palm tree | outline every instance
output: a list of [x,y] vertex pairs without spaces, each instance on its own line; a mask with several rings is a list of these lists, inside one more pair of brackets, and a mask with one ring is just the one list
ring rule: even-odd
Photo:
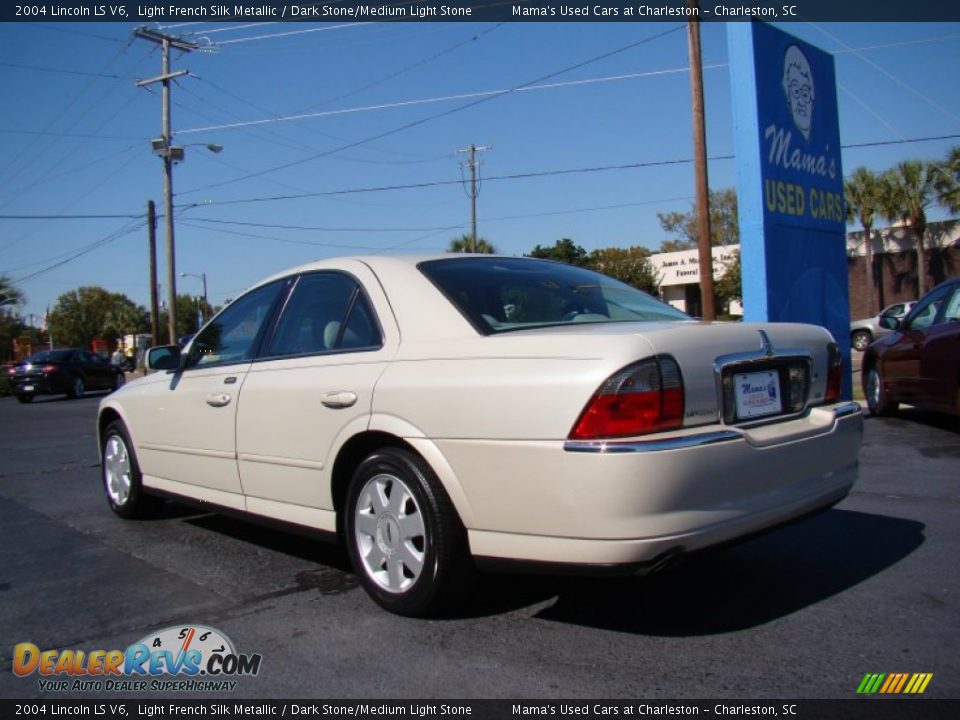
[[940,195],[937,188],[942,181],[942,175],[939,164],[915,160],[909,160],[900,163],[885,175],[890,185],[885,204],[885,215],[892,220],[899,218],[911,227],[916,235],[917,271],[917,297],[923,296],[926,291],[925,237],[927,225],[926,210],[938,202]]
[[872,232],[877,215],[882,212],[884,195],[883,183],[878,175],[864,167],[858,167],[845,184],[846,208],[848,223],[858,219],[864,229],[867,299],[867,316],[873,315],[875,311],[874,288],[875,284],[873,267]]
[[940,204],[953,213],[960,213],[960,146],[955,146],[951,150],[941,168],[940,181],[937,188]]
[[471,234],[465,234],[451,240],[448,247],[448,252],[461,253],[470,253],[493,254],[497,252],[496,248],[483,237],[477,237],[475,244]]
[[14,286],[12,279],[8,275],[0,274],[0,307],[19,305],[24,302],[25,297],[21,290]]

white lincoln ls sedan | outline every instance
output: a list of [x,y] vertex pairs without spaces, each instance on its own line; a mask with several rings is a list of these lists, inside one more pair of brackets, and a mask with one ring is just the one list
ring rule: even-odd
[[104,487],[109,504],[121,518],[144,517],[167,496],[321,532],[342,540],[365,590],[384,608],[407,616],[433,614],[467,588],[474,569],[649,573],[679,554],[744,537],[832,506],[846,495],[856,480],[863,419],[859,405],[840,400],[843,366],[835,341],[825,329],[805,324],[701,323],[639,291],[592,271],[535,259],[474,255],[367,257],[316,262],[269,278],[224,308],[183,348],[165,345],[148,351],[149,373],[103,399],[98,420]]

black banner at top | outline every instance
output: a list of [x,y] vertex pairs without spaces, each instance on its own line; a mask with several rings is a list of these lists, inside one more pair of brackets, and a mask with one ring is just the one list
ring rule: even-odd
[[693,7],[685,0],[496,0],[416,0],[396,1],[327,0],[323,2],[285,0],[167,0],[163,2],[126,2],[122,0],[40,0],[6,5],[0,9],[0,20],[35,22],[133,22],[146,24],[192,21],[214,22],[263,21],[303,22],[619,22],[676,22],[694,19],[722,22],[760,20],[772,22],[833,21],[855,22],[960,21],[960,3],[940,0],[701,0]]

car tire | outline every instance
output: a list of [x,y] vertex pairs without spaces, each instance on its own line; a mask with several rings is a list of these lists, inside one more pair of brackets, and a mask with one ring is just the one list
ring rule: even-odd
[[86,390],[82,377],[76,377],[71,385],[69,393],[70,398],[79,399],[84,396]]
[[16,395],[17,399],[20,403],[25,404],[33,402],[34,396],[32,395]]
[[108,425],[103,435],[102,456],[102,477],[106,498],[113,512],[126,519],[138,519],[150,516],[162,505],[162,499],[147,494],[142,485],[142,476],[134,449],[126,429],[122,421],[116,420]]
[[872,336],[870,332],[866,331],[858,331],[852,334],[852,345],[854,349],[860,352],[865,351],[872,341]]
[[357,468],[350,483],[344,508],[344,532],[347,549],[356,574],[368,594],[384,609],[400,615],[419,617],[433,615],[468,588],[473,576],[473,564],[469,554],[466,532],[450,499],[436,475],[424,460],[411,452],[396,448],[385,448],[371,454]]
[[116,391],[123,387],[125,383],[125,374],[122,372],[118,372],[115,377],[113,387],[113,391]]
[[891,399],[884,385],[882,374],[876,366],[872,366],[867,371],[865,386],[865,391],[868,407],[872,415],[879,416],[886,416],[894,414],[898,408],[898,402]]

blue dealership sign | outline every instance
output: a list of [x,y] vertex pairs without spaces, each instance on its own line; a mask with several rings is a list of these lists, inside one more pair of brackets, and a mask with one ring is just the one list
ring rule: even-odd
[[[763,22],[729,23],[728,36],[733,100],[743,287],[744,318],[748,321],[809,322],[827,327],[836,339],[849,369],[849,304],[845,214],[836,89],[833,56]],[[844,397],[850,398],[849,379],[845,379]]]

